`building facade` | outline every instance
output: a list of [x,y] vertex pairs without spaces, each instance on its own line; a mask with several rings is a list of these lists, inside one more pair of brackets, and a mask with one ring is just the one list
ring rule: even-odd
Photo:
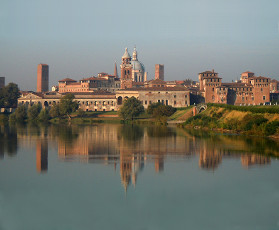
[[106,90],[110,92],[114,92],[119,89],[120,89],[120,79],[119,79],[112,75],[108,75],[107,73],[99,73],[97,77],[84,78],[82,79],[78,82],[75,80],[68,78],[64,78],[66,79],[59,80],[58,89],[59,93],[66,93],[89,92],[93,92],[99,90]]
[[222,80],[214,70],[211,71],[206,71],[199,74],[200,93],[204,98],[205,103],[219,103],[237,105],[258,105],[268,103],[270,102],[270,78],[262,77],[263,76],[257,77],[253,73],[248,71],[241,74],[241,78],[240,82],[230,83],[223,83]]
[[182,107],[186,107],[190,105],[190,93],[186,88],[182,87],[146,87],[142,88],[137,88],[123,89],[116,92],[117,103],[120,107],[126,98],[134,97],[141,101],[145,109],[150,105],[153,103],[158,103],[158,102],[162,104],[169,105],[176,108]]
[[49,90],[49,66],[45,64],[39,64],[37,70],[37,92],[48,92]]

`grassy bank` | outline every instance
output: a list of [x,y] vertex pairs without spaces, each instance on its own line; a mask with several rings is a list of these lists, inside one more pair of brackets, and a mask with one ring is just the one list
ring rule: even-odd
[[203,112],[195,116],[189,118],[181,125],[184,127],[188,126],[198,128],[214,130],[225,132],[239,133],[248,135],[267,136],[279,137],[279,106],[259,106],[255,107],[251,106],[241,106],[221,105],[217,105],[209,104],[208,108]]

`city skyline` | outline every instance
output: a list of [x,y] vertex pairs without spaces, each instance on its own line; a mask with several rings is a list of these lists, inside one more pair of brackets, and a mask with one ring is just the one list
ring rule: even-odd
[[277,67],[279,56],[279,17],[276,11],[279,7],[279,2],[275,0],[265,1],[261,0],[255,1],[250,0],[244,1],[225,2],[218,0],[208,1],[204,0],[194,1],[148,1],[127,3],[123,1],[116,2],[112,1],[97,2],[85,1],[80,2],[70,1],[49,1],[47,5],[42,1],[34,1],[22,2],[13,0],[2,4],[0,12],[2,16],[0,37],[1,49],[0,76],[6,76],[6,83],[13,82],[17,83],[22,90],[36,90],[37,64],[42,63],[49,64],[49,86],[56,85],[60,79],[67,77],[78,79],[95,76],[100,72],[114,73],[114,64],[116,60],[118,70],[124,50],[128,46],[130,54],[136,44],[139,57],[148,72],[148,80],[154,79],[155,71],[155,64],[165,64],[165,80],[183,80],[187,78],[198,80],[198,72],[214,68],[226,82],[240,78],[242,72],[249,70],[261,75],[279,80],[279,71]]

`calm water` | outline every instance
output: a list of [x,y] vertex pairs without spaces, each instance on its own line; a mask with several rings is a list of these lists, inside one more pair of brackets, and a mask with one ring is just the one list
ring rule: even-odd
[[150,127],[119,125],[74,126],[70,127],[60,126],[37,127],[32,126],[0,127],[0,230],[45,229],[69,230],[74,229],[118,229],[152,230],[175,229],[245,229],[258,230],[279,229],[279,163],[276,156],[279,156],[279,144],[268,139],[221,135],[210,135],[206,133],[197,133],[169,127]]

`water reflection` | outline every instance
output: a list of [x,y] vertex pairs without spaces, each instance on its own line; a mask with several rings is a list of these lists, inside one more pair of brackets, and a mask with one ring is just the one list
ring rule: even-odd
[[118,125],[79,126],[24,126],[12,127],[0,126],[0,155],[2,159],[6,153],[9,155],[15,155],[19,144],[30,149],[36,145],[36,167],[38,172],[47,172],[48,168],[48,151],[50,146],[57,150],[58,156],[61,161],[79,161],[89,163],[99,163],[107,165],[112,165],[116,170],[119,166],[120,180],[126,192],[130,185],[136,186],[139,175],[147,162],[154,164],[154,171],[158,173],[168,169],[165,166],[165,162],[185,160],[199,156],[198,166],[202,169],[211,170],[217,170],[223,160],[231,158],[238,159],[244,168],[248,169],[252,166],[263,165],[269,165],[271,162],[271,157],[279,157],[279,146],[277,142],[268,139],[223,135],[212,135],[208,133],[192,131],[188,131],[181,129],[167,127]]
[[48,168],[48,140],[46,139],[39,139],[37,140],[36,155],[36,167],[38,172],[46,172]]

